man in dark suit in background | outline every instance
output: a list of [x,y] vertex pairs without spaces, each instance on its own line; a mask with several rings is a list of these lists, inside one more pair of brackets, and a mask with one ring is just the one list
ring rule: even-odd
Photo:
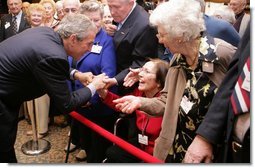
[[[216,162],[239,163],[250,163],[250,111],[250,38],[250,24],[248,24],[247,28],[233,59],[229,66],[229,70],[217,92],[203,121],[196,132],[197,135],[188,149],[185,156],[184,162],[189,163],[209,162],[213,160]],[[222,147],[215,151],[218,144],[222,145]]]
[[9,10],[9,14],[4,15],[1,17],[0,26],[0,42],[16,34],[21,32],[26,29],[30,27],[30,26],[26,20],[25,17],[24,13],[22,11],[22,0],[7,0],[7,5]]
[[140,6],[133,0],[107,0],[112,16],[116,25],[112,25],[108,24],[106,28],[107,32],[113,35],[117,57],[117,71],[119,74],[114,78],[115,84],[117,83],[121,86],[123,80],[129,71],[128,67],[136,68],[140,67],[146,62],[149,57],[157,57],[158,41],[156,34],[156,30],[149,25],[149,14]]
[[52,28],[42,27],[34,29],[29,29],[6,40],[0,43],[0,162],[17,162],[14,147],[16,137],[19,109],[22,102],[37,98],[47,93],[54,101],[60,112],[69,112],[78,106],[84,105],[93,95],[96,89],[105,87],[98,84],[98,81],[102,82],[104,74],[94,77],[92,83],[81,89],[71,93],[68,88],[67,79],[79,79],[85,86],[88,80],[91,81],[86,74],[74,70],[70,70],[69,64],[67,59],[67,55],[71,55],[77,61],[85,52],[90,51],[93,44],[96,33],[96,27],[85,15],[77,14],[69,14],[60,22],[57,33]]

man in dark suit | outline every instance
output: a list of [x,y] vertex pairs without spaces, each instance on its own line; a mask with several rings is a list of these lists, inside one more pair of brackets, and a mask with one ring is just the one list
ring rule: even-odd
[[17,162],[14,149],[14,145],[16,137],[19,109],[22,102],[37,98],[47,93],[54,101],[60,112],[69,112],[78,106],[84,105],[93,95],[96,89],[104,87],[96,82],[102,82],[104,74],[94,77],[92,83],[81,89],[71,93],[68,88],[67,79],[79,79],[85,86],[88,80],[88,76],[80,72],[74,70],[70,71],[67,55],[71,55],[77,61],[83,54],[91,49],[96,33],[96,27],[85,15],[77,14],[70,14],[63,19],[60,23],[57,32],[50,28],[46,27],[40,27],[27,30],[19,34],[0,43],[0,162]]
[[2,16],[0,23],[0,42],[16,34],[21,32],[26,29],[30,27],[30,26],[25,18],[25,16],[23,12],[22,11],[22,0],[7,0],[7,5],[9,10],[9,14]]
[[[212,102],[208,111],[203,121],[197,131],[197,135],[188,149],[185,156],[184,162],[188,163],[211,162],[213,159],[215,162],[242,163],[250,163],[250,24],[248,24],[246,31],[241,41],[238,49],[231,63],[230,63],[228,72]],[[215,149],[219,149],[218,151],[214,151]],[[222,148],[216,148],[217,146]]]
[[122,81],[129,71],[128,67],[136,68],[140,67],[146,62],[149,57],[157,57],[158,41],[156,34],[156,30],[149,25],[149,14],[140,6],[133,0],[107,0],[113,19],[117,26],[113,25],[107,25],[106,29],[108,33],[114,34],[114,41],[116,50],[117,58],[117,72],[119,73],[115,78],[115,83],[122,84]]

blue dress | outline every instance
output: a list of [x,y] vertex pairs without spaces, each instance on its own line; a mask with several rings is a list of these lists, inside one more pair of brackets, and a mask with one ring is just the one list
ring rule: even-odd
[[[110,77],[114,77],[116,74],[116,55],[113,41],[112,37],[107,34],[102,28],[97,34],[91,51],[84,54],[76,63],[76,69],[82,72],[91,72],[95,75],[97,75],[103,73]],[[77,109],[78,112],[82,114],[86,117],[102,117],[104,116],[113,114],[113,110],[109,108],[101,102],[100,98],[99,98],[98,94],[96,94],[90,99],[92,100],[88,101],[92,104],[88,107],[83,108],[81,107]],[[77,90],[83,87],[85,87],[77,80],[74,84],[72,88],[72,90]],[[72,57],[68,57],[68,60],[71,67],[73,61]],[[116,88],[111,88],[110,90],[114,92],[116,91]]]

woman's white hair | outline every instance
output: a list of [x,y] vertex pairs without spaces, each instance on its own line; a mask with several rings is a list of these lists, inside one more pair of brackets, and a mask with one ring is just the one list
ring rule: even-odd
[[172,0],[168,1],[161,4],[154,10],[150,16],[150,23],[154,26],[158,27],[161,26],[165,30],[168,35],[168,38],[182,38],[183,41],[189,41],[194,39],[201,35],[200,34],[200,33],[205,30],[205,26],[203,16],[200,5],[197,1],[193,0]]
[[58,26],[57,31],[63,39],[65,39],[69,37],[73,34],[76,34],[77,38],[77,40],[79,40],[81,41],[87,37],[91,31],[97,32],[95,31],[97,31],[96,27],[92,21],[86,16],[82,14],[75,14],[71,13],[71,14],[66,15],[61,21]]

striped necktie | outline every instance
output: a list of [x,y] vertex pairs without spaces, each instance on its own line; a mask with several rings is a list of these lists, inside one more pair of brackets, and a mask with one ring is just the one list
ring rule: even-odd
[[249,56],[239,77],[232,94],[230,99],[233,109],[234,114],[236,115],[248,112],[250,112],[250,58]]
[[14,34],[17,34],[17,20],[16,16],[13,16],[12,21],[12,30]]

